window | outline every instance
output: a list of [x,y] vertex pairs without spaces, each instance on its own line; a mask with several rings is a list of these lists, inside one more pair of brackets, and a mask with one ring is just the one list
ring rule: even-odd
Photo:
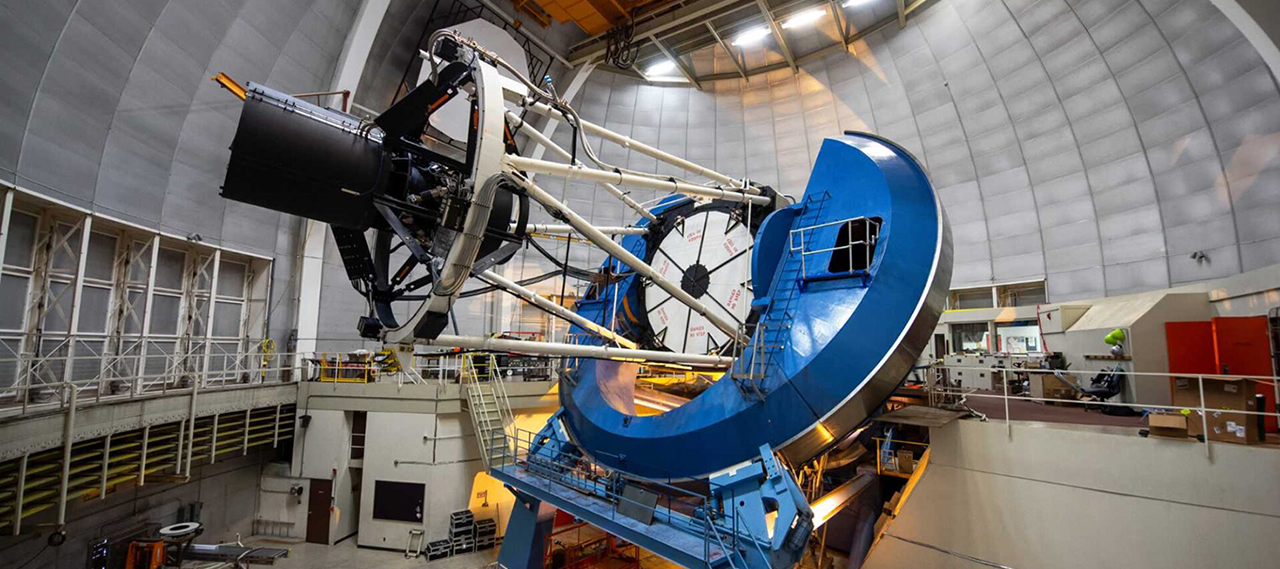
[[951,324],[952,342],[952,349],[956,351],[986,351],[990,349],[988,324],[983,322],[963,323]]
[[989,308],[993,308],[993,301],[991,289],[987,287],[970,289],[952,290],[950,306],[953,309],[966,309]]
[[188,378],[205,368],[214,372],[203,381],[223,381],[262,376],[251,374],[256,357],[252,353],[262,340],[268,325],[271,260],[174,238],[102,216],[96,216],[14,190],[7,230],[0,234],[4,252],[0,273],[0,294],[10,301],[0,308],[0,389],[17,382],[53,383],[68,379],[89,381],[88,388],[138,379],[144,391]]
[[839,227],[828,268],[828,272],[835,274],[843,274],[867,270],[872,262],[882,218],[876,217],[871,218],[859,217],[850,220]]
[[1044,283],[1039,281],[1034,283],[1023,283],[997,286],[997,290],[1000,300],[1000,307],[1033,306],[1046,303],[1047,297]]
[[1035,353],[1042,352],[1040,341],[1040,329],[1035,320],[1029,320],[997,325],[997,334],[1000,343],[998,351],[1010,353]]
[[1036,281],[957,289],[952,289],[949,298],[949,309],[971,309],[1001,307],[1035,306],[1047,302],[1047,295],[1044,281]]

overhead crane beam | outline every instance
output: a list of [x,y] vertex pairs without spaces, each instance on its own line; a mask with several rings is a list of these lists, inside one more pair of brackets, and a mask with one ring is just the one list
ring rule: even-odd
[[774,17],[768,5],[766,0],[755,0],[770,29],[772,34],[789,66],[793,72],[798,69],[795,58],[785,40],[781,26]]
[[[743,3],[743,0],[701,0],[703,1],[690,3],[682,7],[642,23],[636,27],[635,40],[642,41],[658,35],[683,29],[689,25],[696,25],[706,19],[721,14],[727,9],[735,5]],[[604,55],[607,49],[608,39],[602,34],[569,51],[569,60],[573,66],[588,62]]]
[[735,53],[727,42],[723,39],[710,20],[704,23],[710,33],[719,44],[733,62],[740,75],[744,80],[748,79],[746,71],[745,64],[742,60],[741,53]]
[[826,0],[834,18],[841,40],[841,44],[848,45],[849,26],[842,7],[838,0]]
[[700,91],[703,90],[702,85],[699,80],[693,69],[690,68],[681,57],[666,47],[658,37],[654,36],[651,41],[663,54],[673,62],[684,77]]

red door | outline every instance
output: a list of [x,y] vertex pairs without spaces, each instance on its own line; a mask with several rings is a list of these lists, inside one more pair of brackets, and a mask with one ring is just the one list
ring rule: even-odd
[[[1256,376],[1273,376],[1269,334],[1267,317],[1263,316],[1252,317],[1218,317],[1212,319],[1215,358],[1217,363],[1217,372],[1222,374]],[[1271,384],[1255,383],[1258,393],[1267,398],[1263,411],[1275,412],[1275,389]],[[1277,422],[1275,417],[1269,415],[1266,419],[1266,431],[1277,432]]]
[[1211,374],[1217,373],[1214,351],[1214,337],[1212,325],[1209,321],[1191,321],[1187,322],[1169,322],[1165,323],[1169,369],[1171,373],[1191,375]]
[[[1214,342],[1212,324],[1208,321],[1190,321],[1186,322],[1165,322],[1169,370],[1173,374],[1191,376],[1212,374],[1216,373],[1216,360],[1214,354]],[[1172,376],[1170,382],[1171,393],[1175,390]]]

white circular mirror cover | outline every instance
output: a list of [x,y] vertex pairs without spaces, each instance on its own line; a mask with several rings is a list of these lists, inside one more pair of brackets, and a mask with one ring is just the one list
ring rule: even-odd
[[[675,283],[714,312],[732,322],[744,323],[750,311],[750,270],[753,239],[746,225],[732,218],[725,210],[700,210],[686,217],[663,237],[652,259],[652,264],[659,274]],[[727,344],[729,336],[713,325],[703,316],[676,300],[659,287],[650,285],[644,290],[644,300],[650,325],[659,342],[673,352],[710,353]]]

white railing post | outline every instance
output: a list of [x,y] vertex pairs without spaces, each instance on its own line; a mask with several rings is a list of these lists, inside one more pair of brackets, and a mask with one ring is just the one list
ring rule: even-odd
[[143,427],[142,436],[142,441],[141,445],[138,478],[138,487],[145,486],[145,478],[147,469],[148,453],[148,448],[150,440],[150,435],[151,425],[147,425]]
[[1201,374],[1198,378],[1198,383],[1200,411],[1202,426],[1202,434],[1204,438],[1204,445],[1206,457],[1212,460],[1209,432],[1207,421],[1207,417],[1206,402],[1204,388],[1204,378]]
[[215,413],[213,417],[213,422],[210,434],[210,443],[209,456],[210,464],[216,463],[216,449],[218,442],[218,431],[220,420],[220,414]]
[[187,448],[184,467],[185,467],[185,476],[190,477],[191,467],[193,460],[193,455],[197,414],[197,398],[200,385],[200,380],[192,381],[192,387],[190,400],[189,419],[190,428],[187,438]]
[[19,462],[19,469],[16,481],[15,492],[15,500],[13,510],[12,531],[12,535],[19,535],[23,516],[23,508],[26,478],[29,458],[29,453],[24,453]]
[[249,430],[251,415],[251,409],[246,409],[245,413],[243,429],[242,456],[247,456],[249,446],[248,442],[249,438]]
[[1003,386],[1003,394],[1004,412],[1008,438],[1011,440],[1013,435],[1010,414],[1009,400],[1008,377],[1006,377],[1006,372],[1001,371],[1001,382]]
[[278,403],[275,408],[275,419],[273,427],[273,434],[272,447],[277,449],[279,440],[281,409],[282,405]]
[[104,439],[99,488],[99,500],[105,500],[106,498],[109,466],[112,436],[114,434],[109,432]]
[[57,519],[58,526],[63,526],[66,521],[66,512],[70,471],[71,452],[73,443],[75,418],[78,396],[78,391],[74,385],[68,382],[63,384],[67,392],[68,407],[64,416],[63,427],[63,445]]

